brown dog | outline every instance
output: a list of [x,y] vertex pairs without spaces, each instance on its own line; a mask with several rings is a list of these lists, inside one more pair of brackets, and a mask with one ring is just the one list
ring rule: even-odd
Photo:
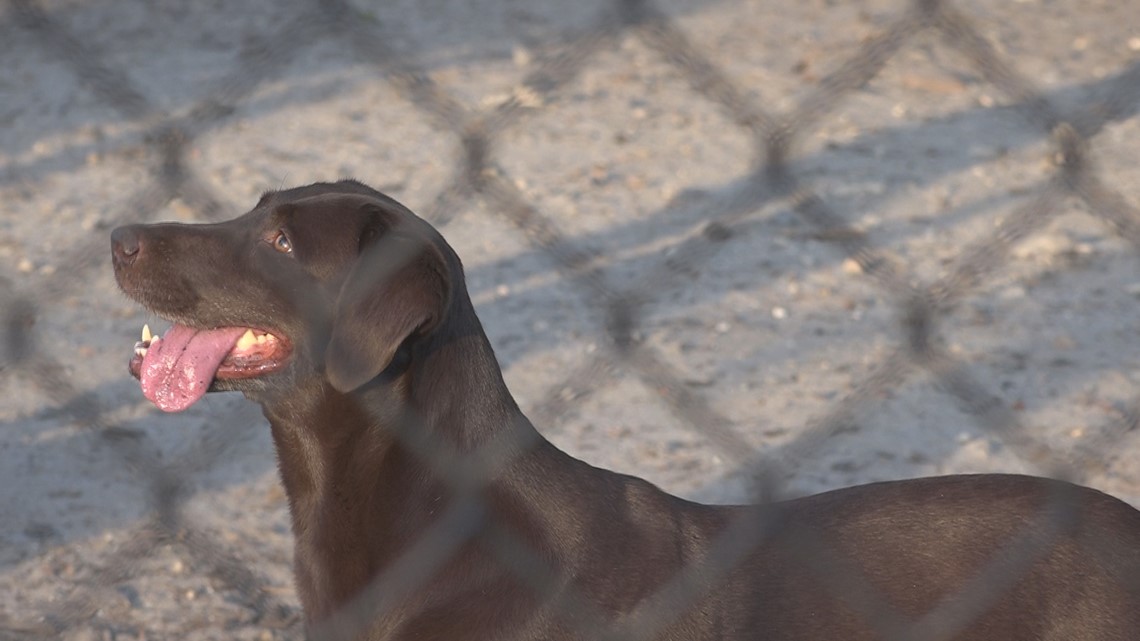
[[126,294],[175,324],[163,337],[140,343],[129,366],[148,398],[167,412],[184,409],[208,391],[240,391],[261,405],[272,429],[296,538],[296,582],[312,639],[713,639],[799,641],[891,639],[1001,641],[1134,641],[1140,638],[1140,512],[1102,493],[1056,481],[1005,475],[962,476],[873,484],[766,506],[710,507],[677,499],[638,479],[594,468],[561,452],[540,437],[513,401],[468,295],[459,258],[436,231],[395,201],[353,180],[267,193],[249,214],[219,225],[128,225],[111,234],[116,278]]

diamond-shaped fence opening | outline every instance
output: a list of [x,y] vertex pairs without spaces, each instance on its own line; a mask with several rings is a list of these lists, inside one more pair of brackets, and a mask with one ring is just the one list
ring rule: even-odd
[[[33,416],[23,406],[0,407],[0,424],[63,424],[3,451],[28,453],[21,470],[67,459],[81,442],[144,496],[147,517],[85,549],[39,517],[19,535],[36,543],[4,569],[29,570],[33,580],[1,579],[13,596],[0,602],[0,638],[54,638],[89,632],[106,637],[162,635],[213,639],[227,629],[242,638],[302,638],[292,590],[281,579],[289,555],[225,530],[226,510],[203,517],[211,499],[197,493],[206,478],[253,514],[285,509],[270,466],[236,470],[226,455],[249,446],[252,420],[246,413],[204,414],[191,446],[170,448],[134,397],[99,380],[73,361],[104,352],[74,335],[59,340],[55,314],[79,315],[106,266],[105,230],[166,212],[212,222],[233,215],[232,181],[248,191],[352,174],[419,206],[421,215],[445,230],[461,215],[512,227],[514,251],[541,256],[539,270],[517,282],[558,278],[564,309],[589,310],[583,326],[559,325],[575,350],[537,363],[569,364],[546,390],[523,400],[537,425],[582,430],[577,441],[631,437],[642,414],[666,413],[672,437],[663,448],[628,449],[747,480],[751,500],[764,501],[805,485],[793,482],[824,451],[858,441],[866,421],[968,417],[969,434],[936,450],[974,458],[999,447],[1032,471],[1110,485],[1136,497],[1136,479],[1105,480],[1116,453],[1133,445],[1140,401],[1126,350],[1093,352],[1065,374],[1011,377],[1033,365],[1033,341],[1051,340],[1056,353],[1098,341],[1129,341],[1136,331],[1126,324],[1069,321],[1072,333],[1000,335],[993,315],[1047,288],[1048,312],[1066,312],[1066,305],[1097,304],[1098,290],[1115,315],[1134,314],[1138,287],[1118,258],[1140,247],[1140,218],[1134,189],[1097,158],[1098,138],[1136,124],[1140,67],[1133,59],[1076,86],[1046,87],[1021,69],[964,2],[903,1],[888,11],[860,13],[868,36],[837,61],[813,48],[788,66],[810,82],[776,108],[688,19],[648,0],[611,0],[594,8],[529,12],[516,7],[491,13],[524,32],[513,51],[496,41],[494,90],[480,96],[480,78],[450,78],[424,49],[443,46],[464,31],[386,19],[387,5],[334,1],[292,3],[271,17],[227,20],[213,9],[133,9],[112,3],[74,9],[50,1],[13,0],[0,16],[81,98],[49,108],[98,110],[98,123],[76,137],[53,133],[50,118],[34,118],[41,140],[17,135],[0,168],[0,190],[14,202],[35,202],[34,185],[56,187],[97,165],[63,202],[86,234],[64,248],[55,233],[30,252],[27,223],[0,225],[0,378],[44,400]],[[345,639],[386,622],[401,600],[465,545],[478,545],[535,596],[534,616],[557,619],[584,639],[654,639],[735,567],[781,520],[764,510],[732,519],[708,551],[618,618],[559,572],[500,513],[513,497],[489,496],[491,478],[537,445],[511,430],[463,454],[418,427],[416,416],[395,435],[448,492],[439,520],[346,606],[310,632],[315,638]],[[1022,533],[996,547],[991,561],[963,586],[917,618],[896,610],[824,532],[787,532],[815,588],[837,595],[883,639],[949,638],[968,626],[1077,526],[1080,508],[1060,489]],[[842,164],[833,165],[811,137],[873,177],[879,165],[938,154],[936,147],[885,157],[878,149],[942,139],[969,144],[956,111],[978,90],[977,109],[1021,118],[1017,145],[1045,145],[1038,179],[995,170],[1014,183],[1001,198],[948,208],[949,193],[844,202]],[[954,94],[953,107],[906,121],[904,132],[872,142],[843,133],[844,111],[859,92],[890,92],[897,82],[904,96],[890,117],[905,120],[915,95]],[[879,234],[865,217],[911,209],[903,218],[961,232],[947,212],[993,223],[981,234],[957,233],[935,269],[920,268],[895,243],[908,232]],[[834,461],[831,482],[878,477],[859,475],[869,460],[904,460],[915,472],[958,470],[955,461],[877,441],[872,455]],[[677,154],[657,164],[660,139],[696,119],[733,142],[707,150],[707,140],[677,143]],[[484,301],[507,296],[511,287],[495,281],[509,261],[472,271],[477,303],[491,316],[518,312]],[[1032,161],[1029,153],[954,155],[953,170]],[[650,412],[617,411],[624,433],[596,425],[632,389]],[[746,335],[757,345],[716,348],[717,336],[764,317],[765,326]],[[223,30],[191,29],[166,42],[150,26],[217,21]],[[571,158],[530,150],[586,132]],[[1045,267],[1024,264],[1034,244],[1061,238],[1070,245],[1040,249],[1055,259]],[[791,302],[841,293],[837,303],[752,305],[783,290]],[[750,375],[780,380],[778,405],[746,382]],[[639,206],[636,216],[594,211],[572,221],[576,206]],[[123,341],[122,331],[84,317],[79,331]],[[717,360],[782,359],[793,372],[766,363],[726,371]],[[920,163],[910,162],[919,190],[944,183]],[[78,197],[132,172],[129,189]],[[104,300],[90,301],[114,323],[132,315]],[[1047,410],[1076,396],[1089,411],[1075,414]],[[1071,415],[1072,429],[1040,430],[1041,421]],[[1024,399],[1010,395],[1036,384],[1057,391]],[[1067,45],[1076,56],[1091,46],[1084,31]],[[1086,214],[1075,229],[1057,222],[1076,208]],[[684,168],[714,157],[726,172]],[[572,25],[557,37],[548,22],[563,14]],[[773,250],[761,260],[733,258],[739,251]],[[632,135],[623,117],[653,122]],[[879,309],[874,323],[858,326],[869,305]],[[641,209],[637,189],[660,191]],[[747,10],[708,6],[734,20]],[[1081,234],[1116,239],[1108,250]],[[695,291],[703,277],[729,284]],[[1140,51],[1140,39],[1126,39],[1124,50]],[[231,145],[246,145],[243,155],[226,157]],[[90,219],[78,207],[100,202]]]

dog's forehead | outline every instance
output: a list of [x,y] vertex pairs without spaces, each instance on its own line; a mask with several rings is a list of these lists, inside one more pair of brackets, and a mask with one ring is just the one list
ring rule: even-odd
[[251,213],[268,217],[270,222],[309,224],[331,222],[365,221],[381,219],[390,224],[415,217],[398,202],[378,192],[337,189],[337,185],[319,184],[280,192],[269,192],[264,194]]
[[272,212],[276,215],[297,222],[309,222],[315,219],[340,218],[348,217],[365,218],[370,205],[375,206],[379,204],[375,199],[367,196],[356,194],[330,193],[285,200],[274,200],[271,206]]
[[315,238],[330,241],[342,235],[357,236],[376,216],[377,207],[374,200],[365,196],[348,194],[325,194],[295,199],[272,199],[250,212],[258,227],[263,229],[281,227],[297,231],[312,230],[305,235]]

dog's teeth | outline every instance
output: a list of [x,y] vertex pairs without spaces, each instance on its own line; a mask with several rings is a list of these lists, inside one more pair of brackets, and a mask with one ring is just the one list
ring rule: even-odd
[[253,346],[258,342],[252,330],[247,330],[239,339],[235,347],[243,350]]
[[256,341],[259,344],[263,344],[265,343],[267,339],[266,335],[262,334],[257,336]]
[[144,324],[141,334],[141,338],[142,342],[146,343],[150,342],[152,338],[152,334],[148,324]]

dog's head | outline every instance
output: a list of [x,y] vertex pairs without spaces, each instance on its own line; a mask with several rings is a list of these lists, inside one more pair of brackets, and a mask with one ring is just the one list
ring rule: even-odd
[[112,232],[112,256],[116,279],[125,294],[174,324],[161,336],[150,337],[146,328],[128,368],[140,380],[145,396],[165,411],[181,411],[210,391],[243,391],[251,394],[288,387],[317,376],[341,393],[351,392],[380,375],[406,347],[436,331],[463,276],[458,258],[434,229],[397,202],[353,180],[266,193],[249,213],[223,224],[161,224],[124,226]]

